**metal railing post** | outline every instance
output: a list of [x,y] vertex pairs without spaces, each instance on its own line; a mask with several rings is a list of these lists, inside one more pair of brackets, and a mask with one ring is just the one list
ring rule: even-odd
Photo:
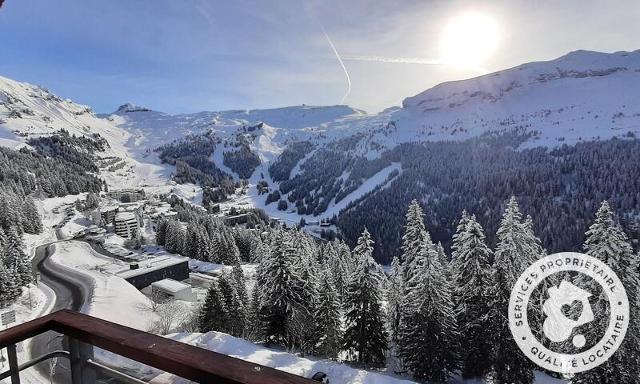
[[95,384],[96,380],[96,371],[88,363],[89,360],[93,360],[94,358],[93,346],[69,337],[68,341],[70,357],[71,373],[71,378],[72,384]]
[[17,356],[16,344],[12,344],[7,346],[7,350],[9,369],[11,373],[11,384],[20,384],[20,378],[18,365]]

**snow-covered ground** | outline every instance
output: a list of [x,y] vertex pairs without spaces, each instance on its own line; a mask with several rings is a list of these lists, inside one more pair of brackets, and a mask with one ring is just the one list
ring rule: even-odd
[[[32,285],[28,288],[23,288],[22,294],[15,303],[6,308],[3,308],[0,312],[5,313],[11,311],[15,311],[16,315],[16,322],[8,326],[12,326],[26,322],[42,316],[50,312],[53,306],[55,299],[55,295],[53,291],[43,284]],[[35,384],[48,383],[47,379],[43,377],[34,369],[29,369],[21,372],[21,382],[27,384]],[[25,341],[17,344],[18,357],[18,361],[23,362],[31,359],[31,342]],[[8,367],[5,361],[0,364],[0,371],[4,371]],[[0,383],[9,383],[10,379],[0,380]],[[3,356],[6,360],[6,352],[2,351]]]
[[[203,348],[247,361],[267,366],[297,375],[308,377],[319,371],[327,373],[332,384],[390,384],[413,383],[413,381],[406,380],[381,373],[372,372],[354,368],[347,365],[327,360],[303,358],[286,352],[267,348],[227,334],[216,332],[202,333],[183,333],[168,335],[171,339]],[[140,372],[140,376],[154,377],[152,383],[159,383],[186,384],[188,381],[109,353],[102,352],[100,358],[110,361],[130,371]]]
[[[304,377],[310,377],[315,373],[320,371],[327,374],[332,384],[406,384],[416,383],[408,379],[386,374],[382,372],[375,372],[354,368],[347,365],[328,360],[307,358],[301,357],[282,351],[268,348],[219,332],[202,333],[180,333],[167,336],[171,339],[220,353],[254,363],[270,367]],[[102,351],[99,357],[130,371],[137,372],[141,377],[153,378],[152,383],[186,384],[188,381],[107,352]],[[541,372],[535,372],[535,384],[567,384],[564,380],[555,379]],[[480,384],[481,380],[464,380],[453,378],[450,384]]]
[[111,272],[115,268],[124,268],[126,263],[95,253],[88,244],[78,241],[68,241],[55,244],[55,252],[51,258],[54,263],[70,268],[87,276],[92,280],[93,286],[88,288],[93,289],[93,296],[81,311],[85,313],[113,322],[141,330],[146,331],[156,318],[154,313],[149,310],[150,306],[149,299],[134,287],[122,278]]

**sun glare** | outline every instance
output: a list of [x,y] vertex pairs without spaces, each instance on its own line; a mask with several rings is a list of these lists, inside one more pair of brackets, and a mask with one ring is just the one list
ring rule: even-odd
[[479,68],[491,55],[496,50],[499,40],[499,30],[496,22],[491,16],[480,13],[468,13],[456,17],[449,21],[443,31],[440,42],[441,56],[444,63],[466,68]]

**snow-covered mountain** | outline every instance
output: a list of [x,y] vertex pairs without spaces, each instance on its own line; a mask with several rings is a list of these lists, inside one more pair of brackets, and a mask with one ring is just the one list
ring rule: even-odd
[[[219,142],[211,159],[222,170],[238,178],[223,162],[225,152],[234,151],[240,141],[260,158],[261,164],[249,179],[252,185],[265,178],[272,190],[278,189],[282,180],[274,181],[267,170],[292,143],[307,141],[312,144],[308,153],[297,159],[289,174],[290,180],[315,170],[303,165],[323,149],[338,150],[354,160],[361,157],[373,161],[399,144],[424,141],[460,141],[490,133],[517,133],[527,138],[520,147],[553,146],[614,137],[632,137],[640,134],[640,50],[632,52],[602,53],[577,50],[555,60],[530,63],[472,79],[444,83],[404,100],[401,107],[394,107],[374,115],[346,106],[299,106],[262,110],[240,110],[172,115],[127,103],[111,114],[97,115],[88,107],[65,100],[42,88],[0,77],[0,144],[14,146],[33,135],[50,134],[62,128],[77,135],[97,133],[106,138],[112,148],[104,156],[116,156],[126,163],[128,172],[112,172],[104,177],[117,184],[120,177],[126,179],[127,185],[163,183],[173,168],[159,164],[153,149],[187,135],[212,132]],[[399,164],[382,164],[373,173],[352,181],[352,164],[345,167],[341,176],[330,179],[336,184],[340,178],[339,191],[347,195],[327,203],[326,217],[385,182],[389,184],[391,172],[403,170]],[[248,202],[267,209],[269,213],[296,219],[297,213],[280,212],[264,204],[265,197],[250,194]],[[308,194],[317,195],[321,189],[314,189]]]
[[444,83],[403,101],[403,109],[395,114],[403,127],[413,126],[423,135],[432,135],[432,139],[464,138],[490,131],[504,131],[519,129],[536,133],[529,145],[555,145],[559,141],[574,143],[578,141],[621,136],[629,132],[637,133],[640,127],[640,50],[632,52],[619,52],[611,54],[586,51],[576,51],[552,61],[530,63],[468,80]]
[[164,182],[169,174],[166,167],[151,163],[143,163],[136,160],[137,155],[128,145],[132,136],[130,132],[115,125],[109,121],[95,115],[90,107],[75,103],[68,99],[63,99],[44,88],[26,83],[19,82],[0,76],[0,145],[14,148],[22,145],[29,138],[52,134],[63,129],[77,136],[98,134],[108,141],[109,147],[99,156],[104,159],[109,159],[110,168],[117,164],[117,171],[111,171],[106,167],[100,176],[113,186],[131,186]]
[[238,134],[252,132],[251,147],[264,161],[269,161],[281,153],[287,143],[321,137],[326,128],[346,119],[353,119],[365,115],[364,112],[343,105],[333,106],[295,106],[282,108],[261,110],[239,110],[172,115],[127,103],[118,108],[113,114],[102,116],[116,126],[125,130],[131,134],[132,140],[128,145],[138,148],[154,148],[190,134],[198,134],[210,131],[222,140],[234,141]]

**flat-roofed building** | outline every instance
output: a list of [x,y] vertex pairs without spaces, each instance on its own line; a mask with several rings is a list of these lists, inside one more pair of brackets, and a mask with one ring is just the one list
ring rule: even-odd
[[153,293],[159,293],[165,296],[171,297],[177,300],[192,301],[196,300],[195,294],[193,293],[190,285],[175,280],[173,279],[168,278],[151,283]]

